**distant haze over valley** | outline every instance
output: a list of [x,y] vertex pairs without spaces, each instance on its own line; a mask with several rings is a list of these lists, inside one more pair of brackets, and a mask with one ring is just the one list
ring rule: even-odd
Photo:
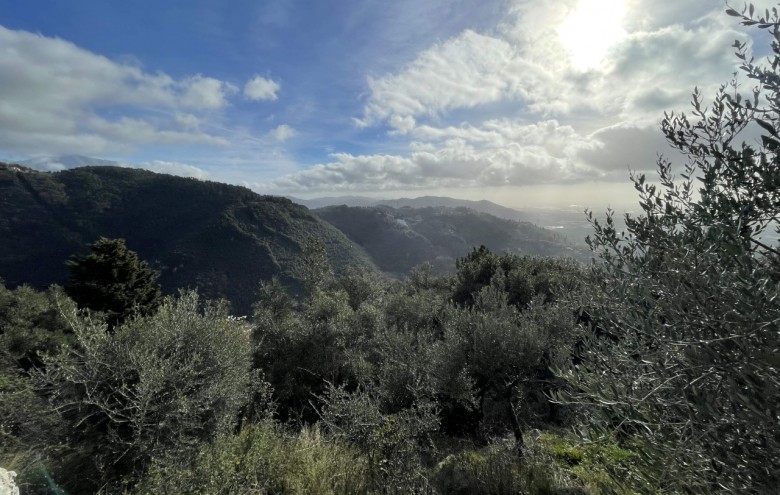
[[313,209],[342,205],[356,207],[372,207],[382,205],[398,208],[408,207],[413,208],[441,207],[458,208],[469,208],[475,211],[495,216],[504,219],[522,222],[530,222],[540,227],[554,231],[573,243],[583,245],[585,236],[592,232],[592,226],[587,222],[583,206],[573,205],[568,208],[552,208],[546,207],[526,208],[521,210],[510,208],[485,200],[476,201],[436,196],[425,196],[414,198],[380,199],[361,196],[341,196],[304,199],[289,197],[295,202]]

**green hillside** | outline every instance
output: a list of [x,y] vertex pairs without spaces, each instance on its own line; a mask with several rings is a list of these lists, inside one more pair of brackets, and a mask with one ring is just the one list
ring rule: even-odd
[[343,232],[370,255],[377,266],[384,271],[404,275],[411,267],[427,261],[433,263],[438,270],[445,271],[454,269],[456,259],[464,256],[475,246],[484,245],[493,251],[545,256],[573,257],[579,259],[585,259],[589,256],[584,249],[570,244],[565,239],[550,231],[529,223],[508,220],[467,208],[428,207],[424,208],[392,208],[388,206],[364,207],[351,207],[342,205],[322,208],[314,211],[323,219]]
[[67,281],[67,270],[64,263],[70,255],[86,253],[86,245],[101,236],[125,238],[129,248],[135,250],[158,271],[164,291],[172,292],[181,287],[196,287],[207,298],[224,297],[232,301],[237,312],[246,312],[254,300],[258,282],[277,274],[285,284],[297,287],[302,274],[300,256],[309,236],[322,240],[332,266],[337,273],[347,265],[373,267],[368,257],[339,231],[310,213],[308,209],[283,198],[259,195],[245,188],[218,183],[158,174],[142,170],[113,167],[85,167],[53,173],[38,172],[15,165],[0,164],[0,276],[10,287],[25,283],[39,287]]

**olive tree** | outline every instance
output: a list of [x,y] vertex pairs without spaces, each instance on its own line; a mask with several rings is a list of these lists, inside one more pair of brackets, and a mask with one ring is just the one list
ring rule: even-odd
[[[595,232],[589,243],[600,259],[598,291],[587,310],[601,331],[592,332],[579,357],[581,364],[566,374],[578,392],[567,399],[589,405],[595,432],[603,434],[615,431],[639,442],[643,471],[653,491],[708,493],[775,493],[780,479],[780,303],[778,246],[769,233],[777,230],[780,211],[780,44],[780,18],[776,9],[757,16],[752,6],[740,13],[730,9],[727,13],[772,35],[772,55],[767,65],[756,64],[741,41],[734,44],[742,73],[757,86],[745,97],[736,79],[720,88],[711,104],[706,108],[697,89],[693,94],[691,115],[667,113],[660,127],[670,145],[688,158],[680,169],[663,157],[658,160],[658,183],[650,183],[643,174],[631,175],[643,209],[639,216],[625,216],[626,231],[619,233],[611,214],[601,222],[591,216]],[[744,136],[759,132],[760,140],[744,142]]]
[[252,391],[250,330],[244,322],[229,316],[224,305],[210,304],[201,305],[195,293],[184,293],[179,298],[167,297],[153,316],[135,318],[120,325],[111,333],[105,332],[105,323],[74,313],[68,314],[75,336],[75,343],[64,351],[45,360],[46,369],[37,376],[38,388],[67,423],[69,430],[69,445],[87,459],[79,468],[79,475],[68,480],[78,491],[86,489],[89,485],[134,477],[142,472],[151,459],[161,456],[184,456],[196,449],[198,443],[232,430]]
[[557,385],[548,368],[562,360],[568,359],[575,322],[572,311],[562,304],[543,304],[539,297],[522,311],[507,302],[508,296],[504,289],[503,275],[499,273],[492,282],[474,295],[474,305],[470,308],[451,307],[443,317],[443,337],[436,347],[437,380],[440,394],[444,402],[446,423],[452,423],[452,413],[458,412],[461,420],[468,422],[470,417],[477,420],[478,434],[484,439],[505,434],[508,429],[513,433],[518,450],[523,447],[525,430],[531,425],[554,420],[555,414],[544,394]]

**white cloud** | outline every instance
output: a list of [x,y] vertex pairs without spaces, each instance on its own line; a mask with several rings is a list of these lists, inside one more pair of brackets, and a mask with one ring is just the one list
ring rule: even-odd
[[112,142],[120,142],[129,145],[158,144],[207,144],[217,146],[226,146],[230,143],[222,137],[210,135],[194,129],[184,132],[177,130],[163,129],[146,120],[123,117],[113,121],[109,121],[94,115],[85,120],[83,128],[93,132]]
[[730,47],[734,38],[745,37],[717,6],[709,5],[706,9],[685,0],[673,13],[679,17],[685,6],[697,20],[688,24],[675,23],[659,25],[670,18],[669,12],[656,19],[637,20],[649,7],[638,2],[629,2],[625,24],[635,29],[630,33],[617,26],[611,29],[622,34],[612,38],[613,45],[603,50],[603,60],[592,68],[574,67],[561,38],[560,28],[576,5],[574,1],[563,5],[520,2],[511,9],[504,22],[492,32],[483,34],[468,30],[455,37],[430,47],[397,72],[368,78],[369,93],[358,125],[366,126],[385,122],[398,134],[408,133],[416,121],[440,117],[450,111],[482,107],[500,102],[541,117],[554,115],[561,118],[573,112],[592,112],[621,121],[639,119],[646,120],[652,114],[656,122],[663,110],[687,105],[692,86],[714,88],[737,66]]
[[504,75],[515,58],[514,48],[505,41],[468,30],[459,36],[426,50],[400,72],[377,78],[369,78],[368,83],[370,94],[361,122],[365,125],[388,119],[400,125],[399,129],[407,128],[408,116],[432,116],[451,109],[473,107],[498,100],[507,90],[509,82]]
[[270,79],[267,79],[261,76],[256,76],[247,82],[244,88],[244,96],[251,100],[277,100],[278,96],[277,93],[281,86],[276,82]]
[[403,116],[398,115],[394,115],[390,118],[389,122],[391,126],[396,134],[407,134],[415,128],[416,122],[415,118],[409,115]]
[[296,132],[292,127],[286,124],[281,124],[270,131],[270,134],[276,141],[283,142],[295,136]]
[[570,126],[562,125],[553,120],[530,124],[508,119],[489,120],[480,126],[438,127],[428,125],[416,127],[411,134],[410,153],[402,155],[357,155],[338,153],[332,155],[333,161],[278,179],[271,187],[290,191],[379,190],[434,189],[440,188],[567,183],[607,178],[612,171],[608,166],[595,162],[586,162],[582,155],[586,152],[603,148],[605,144],[599,140],[599,136],[582,136]]
[[69,42],[23,31],[15,31],[0,26],[0,114],[0,148],[10,152],[26,154],[41,153],[55,154],[70,153],[98,154],[129,151],[144,144],[197,143],[212,145],[225,145],[225,139],[199,130],[195,112],[219,110],[228,104],[228,97],[238,89],[226,82],[199,75],[178,80],[161,73],[152,74],[144,72],[137,64],[123,64],[80,48]]
[[185,107],[200,110],[218,109],[227,105],[227,95],[237,92],[236,87],[228,83],[213,78],[196,75],[181,82],[183,93],[181,97],[181,102]]
[[[697,85],[708,96],[737,69],[731,46],[735,38],[748,39],[719,6],[688,0],[656,12],[641,0],[627,0],[622,24],[609,27],[614,35],[601,48],[598,60],[588,60],[586,66],[570,58],[560,37],[560,26],[579,3],[573,0],[561,3],[515,2],[500,25],[482,34],[469,30],[429,47],[397,71],[367,79],[368,92],[361,116],[356,121],[359,127],[384,126],[408,150],[392,154],[333,154],[331,161],[279,179],[272,185],[289,191],[386,190],[487,187],[501,185],[568,184],[586,181],[626,181],[629,169],[643,171],[654,169],[658,153],[680,159],[667,145],[657,126],[665,110],[687,111],[692,89]],[[455,118],[465,123],[457,125],[441,125]]]
[[191,129],[198,128],[201,123],[201,118],[195,115],[188,113],[176,113],[174,117],[175,122],[180,126],[186,128]]
[[262,190],[274,189],[291,192],[430,190],[448,188],[468,189],[501,186],[531,186],[576,184],[590,181],[627,182],[630,170],[643,172],[654,169],[659,153],[680,162],[681,156],[668,145],[657,127],[623,123],[607,126],[589,134],[580,133],[574,127],[551,120],[529,123],[516,119],[491,119],[477,126],[469,125],[438,127],[430,125],[419,125],[410,132],[409,153],[395,155],[383,154],[354,155],[346,153],[334,153],[330,162],[317,165],[309,169],[282,177],[271,184],[257,185]]
[[159,173],[199,179],[203,180],[209,177],[209,173],[207,171],[195,166],[184,163],[172,161],[168,161],[154,160],[155,161],[144,162],[137,164],[127,166],[134,168],[139,168],[148,170]]

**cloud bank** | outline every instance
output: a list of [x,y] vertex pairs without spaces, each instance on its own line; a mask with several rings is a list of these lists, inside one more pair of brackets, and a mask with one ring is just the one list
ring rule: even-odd
[[734,39],[748,38],[717,6],[684,0],[657,10],[638,0],[627,2],[621,24],[602,27],[613,34],[609,45],[600,46],[601,57],[580,65],[565,44],[579,41],[560,34],[578,13],[576,2],[541,4],[537,2],[515,2],[495,29],[480,33],[470,29],[427,48],[396,71],[367,79],[368,90],[361,115],[354,119],[359,128],[382,129],[408,151],[395,154],[366,154],[334,153],[331,160],[274,181],[265,187],[287,191],[350,191],[488,187],[626,180],[629,170],[652,170],[659,153],[671,153],[657,127],[665,110],[688,110],[691,90],[697,85],[707,96],[729,78],[737,65],[730,48]]

